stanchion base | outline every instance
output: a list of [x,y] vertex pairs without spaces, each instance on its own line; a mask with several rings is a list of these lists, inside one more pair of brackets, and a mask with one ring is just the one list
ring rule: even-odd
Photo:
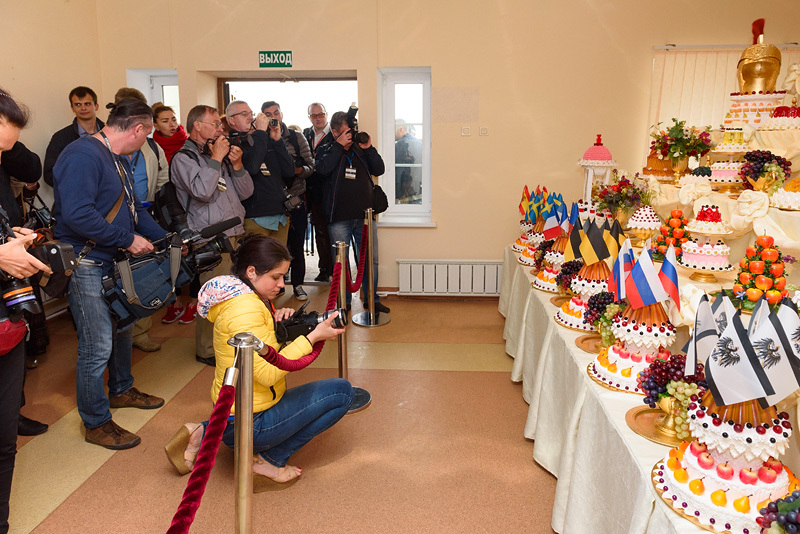
[[353,394],[354,392],[353,400],[348,410],[347,414],[358,412],[366,408],[370,405],[372,399],[370,393],[364,389],[357,387],[353,387]]
[[376,313],[374,323],[370,321],[370,315],[368,311],[364,311],[355,315],[351,318],[351,322],[359,326],[366,327],[373,327],[382,326],[389,323],[391,319],[390,315],[386,313]]

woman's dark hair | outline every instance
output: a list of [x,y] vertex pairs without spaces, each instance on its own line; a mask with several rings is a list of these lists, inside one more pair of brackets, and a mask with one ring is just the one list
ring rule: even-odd
[[247,234],[240,242],[238,249],[232,254],[233,264],[230,272],[250,286],[246,273],[248,266],[253,266],[259,275],[264,274],[274,269],[283,262],[291,262],[291,256],[286,245],[271,237],[261,234]]
[[110,104],[106,107],[111,109],[107,122],[107,125],[121,131],[129,130],[139,124],[148,124],[152,125],[152,111],[147,104],[136,99],[126,98],[115,104]]
[[164,105],[162,102],[158,102],[153,104],[152,108],[153,112],[153,120],[155,121],[158,119],[158,115],[166,111],[174,113],[174,109],[172,107]]
[[29,118],[29,110],[23,105],[18,104],[6,91],[0,88],[0,116],[13,125],[21,129],[27,125]]

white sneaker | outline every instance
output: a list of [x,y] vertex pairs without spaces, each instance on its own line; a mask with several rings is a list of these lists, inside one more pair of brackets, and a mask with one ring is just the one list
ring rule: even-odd
[[308,296],[303,287],[299,285],[294,288],[294,296],[297,300],[302,301],[308,300]]

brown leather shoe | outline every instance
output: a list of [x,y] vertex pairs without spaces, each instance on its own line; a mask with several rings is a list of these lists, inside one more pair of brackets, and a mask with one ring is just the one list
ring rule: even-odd
[[109,398],[111,408],[121,408],[130,407],[142,409],[155,409],[164,405],[164,399],[140,392],[136,387],[131,388],[119,396]]
[[153,352],[157,351],[161,349],[161,344],[153,340],[145,333],[141,335],[134,338],[132,342],[133,346],[145,352]]
[[113,450],[120,450],[132,448],[141,442],[141,438],[117,425],[113,420],[110,420],[99,427],[86,430],[85,441],[94,444]]

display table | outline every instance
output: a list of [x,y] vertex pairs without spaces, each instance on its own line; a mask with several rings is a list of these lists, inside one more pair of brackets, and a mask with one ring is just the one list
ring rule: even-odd
[[514,358],[511,380],[523,383],[523,397],[530,406],[524,430],[525,437],[534,440],[533,457],[543,467],[558,478],[552,522],[554,531],[564,534],[576,532],[639,533],[698,533],[702,531],[671,510],[655,493],[650,478],[652,466],[667,454],[669,448],[649,441],[630,430],[625,421],[625,413],[631,408],[643,405],[641,396],[607,390],[593,382],[586,372],[587,365],[597,356],[581,351],[574,342],[582,334],[558,326],[553,319],[557,309],[549,300],[554,295],[531,288],[530,268],[518,264],[518,255],[509,247],[505,249],[499,310],[507,318],[504,333],[507,353]]

